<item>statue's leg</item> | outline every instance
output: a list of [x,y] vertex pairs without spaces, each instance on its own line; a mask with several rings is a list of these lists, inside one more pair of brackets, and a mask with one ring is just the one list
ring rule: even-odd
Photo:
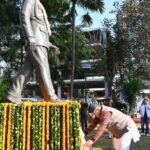
[[31,51],[30,50],[31,54],[30,56],[33,57],[32,60],[33,65],[36,73],[37,80],[38,80],[42,95],[43,95],[45,101],[50,101],[48,100],[55,101],[57,100],[57,96],[56,96],[54,88],[51,80],[50,71],[48,60],[47,48],[41,46],[37,46],[35,50]]
[[32,64],[31,63],[28,57],[27,57],[23,66],[19,71],[15,77],[14,77],[11,89],[9,90],[7,98],[8,100],[14,103],[20,103],[21,101],[21,93],[25,85],[29,80],[32,74],[33,70]]

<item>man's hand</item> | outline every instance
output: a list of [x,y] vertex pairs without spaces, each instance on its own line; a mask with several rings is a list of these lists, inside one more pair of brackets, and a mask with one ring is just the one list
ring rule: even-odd
[[84,144],[85,150],[94,150],[92,147],[93,141],[91,140],[89,140]]
[[89,140],[85,143],[90,146],[93,144],[93,141],[91,140]]

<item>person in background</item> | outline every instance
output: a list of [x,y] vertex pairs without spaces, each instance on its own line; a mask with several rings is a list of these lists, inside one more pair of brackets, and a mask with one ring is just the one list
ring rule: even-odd
[[88,103],[86,102],[81,102],[80,117],[81,115],[81,126],[84,133],[85,131],[85,130],[87,127],[88,111]]
[[[112,96],[109,96],[108,101],[108,105],[109,107],[113,107],[113,101]],[[108,132],[108,138],[111,139],[112,137],[112,136],[111,132]]]
[[106,106],[102,105],[96,106],[98,105],[90,105],[89,108],[89,112],[93,112],[92,115],[93,120],[89,127],[86,130],[85,134],[89,134],[98,124],[99,126],[98,128],[90,140],[88,140],[85,144],[86,147],[90,146],[97,141],[101,137],[105,130],[106,129],[112,133],[112,140],[113,146],[115,150],[129,150],[132,138],[134,142],[136,142],[140,140],[140,135],[138,130],[134,122],[131,117],[111,107]]
[[[140,105],[139,112],[141,115],[141,135],[145,135],[146,134],[148,136],[150,136],[149,131],[149,126],[150,112],[150,105],[148,103],[148,99],[144,98],[142,104]],[[144,125],[146,125],[146,129],[144,131]]]
[[90,94],[89,92],[89,98],[87,99],[88,105],[93,104],[97,104],[98,106],[98,103],[95,98],[95,93],[91,92]]

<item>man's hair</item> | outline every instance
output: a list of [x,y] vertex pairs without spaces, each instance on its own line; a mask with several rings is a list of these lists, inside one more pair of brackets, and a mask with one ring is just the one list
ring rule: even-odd
[[91,113],[96,109],[97,105],[98,104],[92,104],[94,103],[90,104],[88,108],[88,112]]

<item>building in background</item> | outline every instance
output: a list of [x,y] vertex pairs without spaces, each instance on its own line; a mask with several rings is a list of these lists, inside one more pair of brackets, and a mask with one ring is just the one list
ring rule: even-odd
[[[79,99],[81,98],[88,99],[90,93],[94,93],[94,96],[96,100],[103,100],[108,98],[108,92],[106,87],[105,80],[104,76],[100,75],[98,75],[96,68],[95,70],[95,65],[99,62],[101,61],[99,57],[98,59],[82,60],[81,63],[81,67],[83,74],[82,78],[74,79],[74,95],[76,95]],[[110,34],[110,32],[106,30],[102,30],[99,28],[93,28],[95,29],[88,28],[90,29],[83,30],[85,37],[88,39],[86,44],[93,49],[96,49],[94,50],[98,51],[99,55],[103,53],[104,47],[105,49],[107,45],[107,41]],[[71,82],[68,76],[68,79],[64,80],[64,83],[69,87]],[[69,90],[70,89],[64,89],[66,90],[65,93],[67,92],[68,94]],[[62,94],[64,93],[63,91]],[[62,96],[63,98],[63,95]]]

